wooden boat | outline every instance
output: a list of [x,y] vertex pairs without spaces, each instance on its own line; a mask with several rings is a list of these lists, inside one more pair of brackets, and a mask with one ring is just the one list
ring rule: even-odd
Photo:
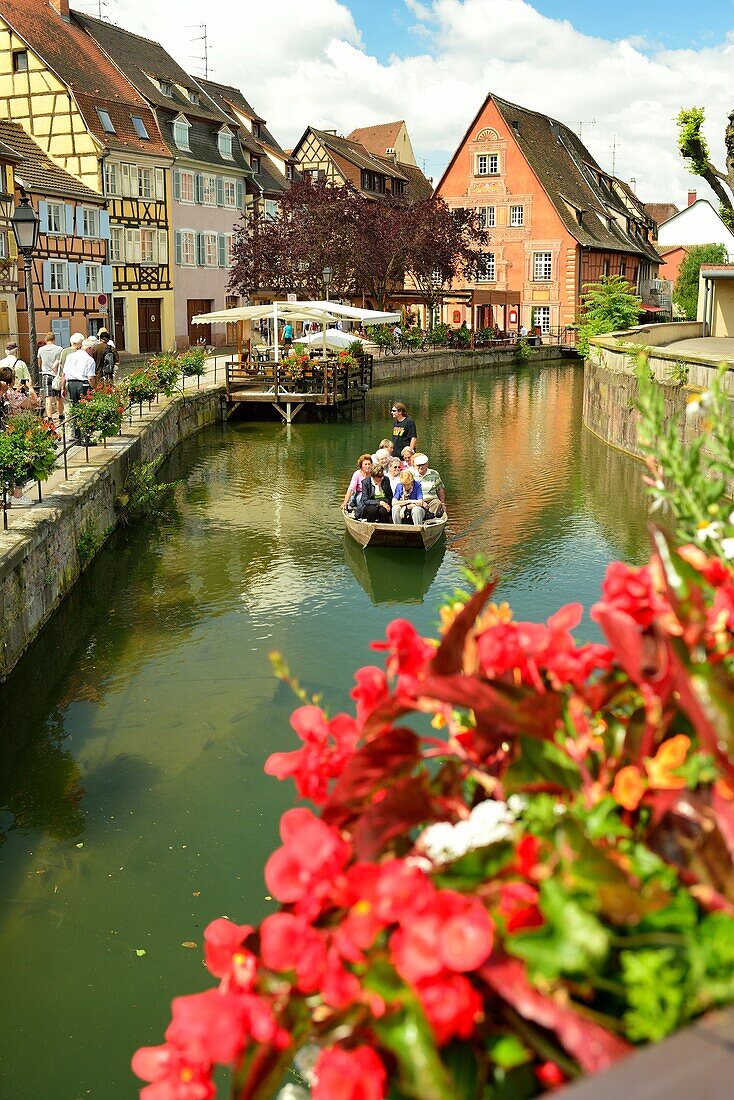
[[347,531],[357,543],[363,547],[381,547],[408,548],[428,550],[438,541],[445,532],[448,518],[446,512],[439,518],[432,517],[422,525],[395,525],[391,523],[375,523],[356,519],[344,510],[343,515]]

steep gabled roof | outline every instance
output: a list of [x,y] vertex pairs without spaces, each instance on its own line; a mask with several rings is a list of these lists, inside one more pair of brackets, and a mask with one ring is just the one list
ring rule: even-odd
[[354,129],[346,138],[362,145],[370,152],[382,156],[386,155],[387,148],[394,148],[401,129],[405,124],[403,120],[394,122],[379,124],[373,126]]
[[[12,27],[16,33],[45,63],[73,93],[89,130],[103,148],[131,150],[168,158],[168,152],[161,138],[155,117],[148,105],[98,47],[74,14],[67,23],[46,0],[0,0],[0,14]],[[96,110],[100,107],[108,111],[115,126],[116,134],[105,133]],[[130,117],[134,114],[142,117],[149,136],[148,140],[139,138]]]
[[548,116],[511,103],[489,92],[473,120],[450,162],[439,184],[443,182],[460,149],[464,146],[489,101],[493,102],[507,126],[508,133],[516,143],[550,200],[570,235],[584,247],[642,255],[656,264],[660,258],[651,243],[643,236],[627,230],[627,220],[642,227],[644,223],[615,192],[615,184],[622,184],[603,171],[576,134],[562,123]]
[[15,168],[16,179],[29,194],[56,196],[101,204],[105,201],[102,195],[94,191],[73,177],[49,158],[19,124],[0,119],[0,145],[8,148],[20,162]]
[[668,220],[679,212],[679,208],[672,202],[662,202],[658,203],[644,203],[646,210],[657,226]]
[[[224,110],[231,115],[233,108],[260,126],[260,137],[249,136],[251,140],[270,149],[278,156],[288,159],[287,155],[268,128],[264,119],[255,112],[243,95],[238,89],[231,86],[222,85],[208,80],[200,80],[201,87],[205,88],[215,102]],[[243,128],[244,133],[248,132]]]
[[403,166],[399,166],[388,158],[375,156],[357,142],[334,134],[311,127],[311,132],[315,135],[327,152],[334,153],[356,167],[367,171],[380,173],[407,182],[407,178],[403,171]]

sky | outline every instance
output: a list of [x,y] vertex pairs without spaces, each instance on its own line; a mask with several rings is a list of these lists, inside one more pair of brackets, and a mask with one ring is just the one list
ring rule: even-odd
[[[715,164],[724,168],[723,132],[734,105],[734,0],[617,0],[613,6],[581,0],[373,0],[206,0],[102,0],[102,17],[161,42],[188,71],[202,74],[200,24],[206,19],[211,79],[238,85],[284,147],[292,147],[309,124],[346,134],[356,127],[405,118],[419,165],[437,182],[488,92],[557,118],[578,132],[601,167],[634,184],[642,201],[685,203],[689,188],[717,203],[707,184],[688,173],[678,153],[675,119],[681,107],[706,107],[706,131]],[[71,6],[98,15],[98,0],[71,0]]]

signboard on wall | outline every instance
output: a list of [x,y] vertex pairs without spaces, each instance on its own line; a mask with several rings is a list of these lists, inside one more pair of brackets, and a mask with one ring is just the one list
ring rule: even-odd
[[461,320],[461,310],[453,310],[453,324],[459,324]]

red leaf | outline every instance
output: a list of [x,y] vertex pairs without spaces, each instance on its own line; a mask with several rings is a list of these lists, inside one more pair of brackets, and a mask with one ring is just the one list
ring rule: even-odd
[[328,804],[329,808],[355,802],[369,794],[379,785],[386,783],[396,776],[413,767],[420,757],[418,737],[412,730],[398,727],[388,729],[385,733],[366,744],[350,759],[332,791]]
[[430,665],[431,674],[442,676],[460,672],[462,668],[464,645],[468,634],[485,604],[494,590],[498,582],[494,580],[470,598],[448,628]]
[[530,984],[525,965],[520,960],[500,957],[490,959],[478,973],[500,998],[506,1001],[525,1019],[530,1020],[554,1032],[564,1047],[586,1073],[596,1073],[605,1070],[633,1050],[628,1043],[596,1023],[557,1003],[550,997],[541,993]]
[[715,787],[712,793],[711,806],[720,832],[734,863],[734,804],[721,796]]
[[400,780],[389,788],[381,801],[374,803],[360,815],[354,834],[354,849],[358,859],[373,860],[382,855],[390,840],[403,834],[408,842],[407,834],[415,826],[433,818],[433,808],[429,794],[424,785],[424,780],[407,777]]

